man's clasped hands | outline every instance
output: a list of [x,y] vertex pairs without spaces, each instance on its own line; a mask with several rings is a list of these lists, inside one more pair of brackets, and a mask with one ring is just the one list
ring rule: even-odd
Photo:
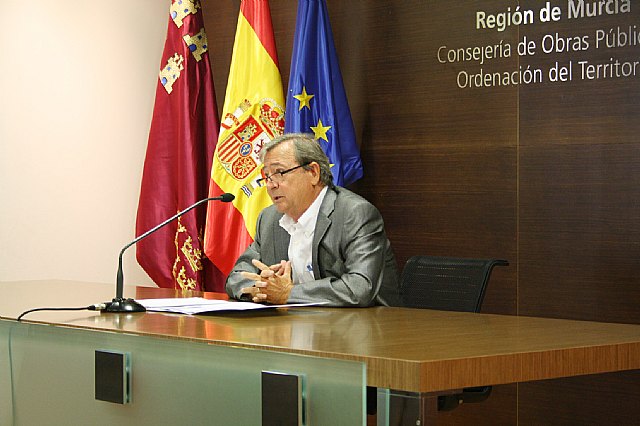
[[293,286],[291,270],[291,262],[283,260],[277,264],[269,266],[254,258],[251,263],[260,270],[260,274],[248,272],[241,272],[243,277],[254,281],[254,286],[242,288],[242,293],[250,295],[253,302],[261,303],[280,304],[286,304]]

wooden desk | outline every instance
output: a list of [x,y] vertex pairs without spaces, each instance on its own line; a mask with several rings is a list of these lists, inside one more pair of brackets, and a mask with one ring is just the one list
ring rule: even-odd
[[[367,385],[418,393],[425,393],[473,386],[502,384],[635,369],[640,369],[640,326],[566,320],[379,307],[369,308],[335,308],[307,307],[253,313],[188,316],[147,312],[127,315],[90,312],[34,312],[23,319],[24,323],[53,325],[60,327],[158,338],[186,342],[201,342],[216,346],[253,349],[284,354],[302,355],[320,359],[345,360],[365,364]],[[110,300],[114,290],[108,285],[53,281],[43,282],[0,283],[0,318],[10,321],[27,309],[46,306],[82,306]],[[192,296],[195,294],[150,288],[130,288],[125,291],[127,297],[143,298]],[[204,297],[216,298],[212,293]]]

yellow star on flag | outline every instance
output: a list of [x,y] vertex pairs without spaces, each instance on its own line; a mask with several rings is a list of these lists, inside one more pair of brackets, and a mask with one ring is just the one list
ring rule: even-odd
[[315,139],[319,139],[321,138],[328,142],[328,138],[327,138],[326,134],[329,129],[331,129],[331,126],[324,126],[320,118],[318,122],[317,126],[310,126],[311,130],[313,130]]
[[302,93],[298,95],[294,95],[293,97],[298,100],[299,100],[300,104],[299,106],[299,110],[302,110],[303,107],[307,107],[310,111],[310,106],[309,101],[316,95],[313,95],[307,94],[305,85],[304,87],[303,85]]

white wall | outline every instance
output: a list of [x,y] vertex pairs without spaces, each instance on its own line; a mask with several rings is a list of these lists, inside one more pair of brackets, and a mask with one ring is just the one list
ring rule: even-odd
[[[169,0],[93,0],[89,1],[51,0],[34,0],[27,2],[2,1],[0,19],[0,281],[47,279],[63,279],[114,283],[118,254],[121,248],[134,238],[135,220],[142,168],[153,106],[157,76],[167,28]],[[125,253],[125,282],[130,285],[151,285],[151,281],[137,263],[133,247]]]

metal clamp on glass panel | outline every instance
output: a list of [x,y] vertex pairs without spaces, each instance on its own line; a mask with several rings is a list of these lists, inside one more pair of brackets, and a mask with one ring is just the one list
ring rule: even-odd
[[262,371],[262,426],[301,426],[306,423],[304,395],[304,386],[303,375],[293,374],[280,372]]
[[131,386],[130,353],[125,353],[102,350],[95,350],[95,399],[98,400],[121,404],[127,404],[131,402],[130,394]]

